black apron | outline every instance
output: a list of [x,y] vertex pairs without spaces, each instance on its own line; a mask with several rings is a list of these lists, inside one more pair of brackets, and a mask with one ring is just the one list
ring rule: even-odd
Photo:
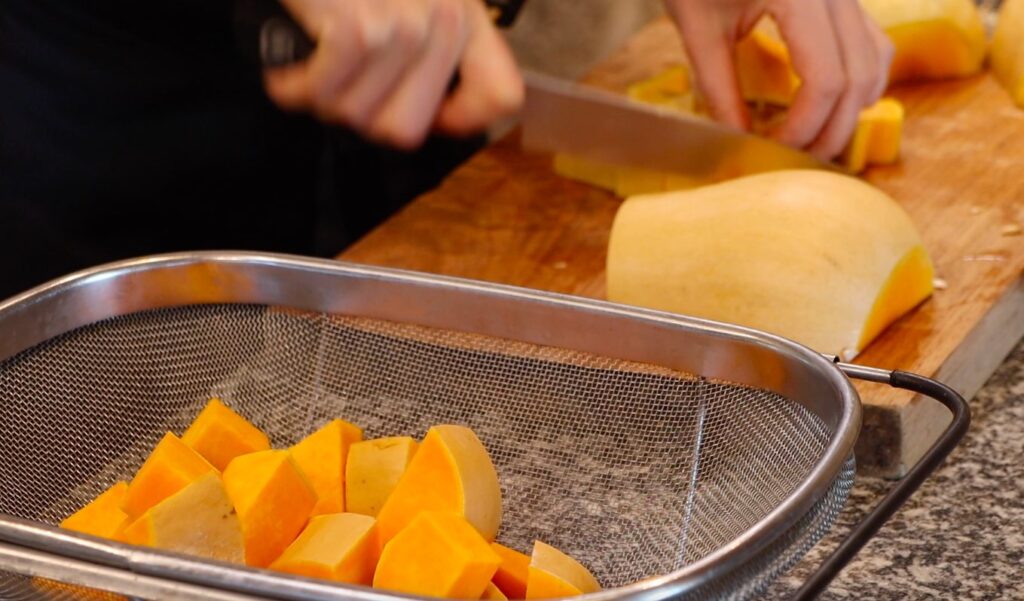
[[301,253],[312,252],[316,177],[323,134],[311,119],[283,114],[269,102],[262,91],[259,69],[245,61],[235,47],[230,2],[199,0],[144,2],[127,0],[0,0],[0,298],[70,271],[108,261],[157,252],[199,249],[256,249]]

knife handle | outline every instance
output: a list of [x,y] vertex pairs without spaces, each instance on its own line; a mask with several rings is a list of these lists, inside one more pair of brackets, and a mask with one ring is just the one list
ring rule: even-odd
[[[309,57],[315,48],[315,44],[280,4],[274,0],[235,0],[235,26],[236,38],[243,53],[253,62],[264,67],[279,67],[299,62]],[[514,21],[526,0],[484,0],[492,20],[498,27],[509,27]]]

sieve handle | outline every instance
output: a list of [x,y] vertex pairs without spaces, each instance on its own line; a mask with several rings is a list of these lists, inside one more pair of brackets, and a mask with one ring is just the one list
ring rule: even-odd
[[800,601],[810,600],[817,597],[871,538],[941,464],[967,433],[970,421],[970,411],[966,400],[952,388],[938,381],[916,374],[900,371],[892,371],[836,362],[839,368],[850,378],[875,382],[922,394],[943,404],[952,414],[951,422],[919,461],[910,470],[852,530],[839,546],[812,575],[796,593],[794,598]]

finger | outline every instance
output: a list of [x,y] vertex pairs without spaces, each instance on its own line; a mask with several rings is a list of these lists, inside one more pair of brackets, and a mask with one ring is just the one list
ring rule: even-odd
[[470,28],[459,66],[460,84],[442,104],[435,124],[440,130],[457,135],[465,135],[481,130],[496,120],[515,113],[522,105],[524,93],[523,81],[509,47],[490,21],[481,4],[471,3],[469,10]]
[[895,54],[894,44],[872,17],[866,13],[864,15],[865,23],[876,49],[876,54],[879,64],[879,71],[880,75],[872,94],[872,100],[877,101],[885,92],[889,83],[889,74]]
[[699,9],[703,4],[673,3],[669,5],[681,34],[699,87],[707,102],[714,119],[741,129],[749,129],[750,119],[748,110],[741,96],[734,61],[734,50],[735,41],[731,29],[720,25],[718,13],[709,13]]
[[269,96],[281,107],[290,110],[307,110],[320,113],[325,111],[338,92],[363,66],[365,55],[358,46],[358,37],[351,31],[340,31],[328,24],[321,31],[318,37],[317,47],[310,59],[298,64],[264,70],[264,82]]
[[443,2],[438,4],[424,52],[416,64],[412,67],[375,117],[369,128],[372,137],[402,148],[411,149],[421,144],[436,117],[442,100],[447,90],[453,73],[466,44],[467,33],[465,5],[460,2]]
[[378,15],[383,33],[375,34],[366,50],[366,58],[342,90],[337,92],[326,107],[328,115],[334,116],[363,133],[368,133],[369,124],[382,108],[386,100],[398,87],[403,78],[416,62],[426,42],[432,24],[429,11],[411,10],[407,8],[388,14]]
[[812,154],[830,160],[840,153],[849,141],[856,127],[861,110],[876,99],[872,96],[881,77],[875,44],[866,25],[858,0],[835,0],[830,3],[832,24],[837,40],[846,76],[846,87],[823,130],[808,149]]
[[772,3],[768,10],[775,20],[789,48],[793,66],[802,81],[785,121],[774,136],[781,141],[795,147],[804,148],[817,138],[832,113],[846,86],[840,50],[834,36],[831,17],[824,1],[801,2],[798,10],[794,3]]

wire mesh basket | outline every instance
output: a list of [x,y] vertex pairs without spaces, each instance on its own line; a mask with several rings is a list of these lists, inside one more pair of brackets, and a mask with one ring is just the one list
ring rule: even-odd
[[845,374],[826,358],[780,338],[738,327],[520,289],[309,259],[245,253],[190,253],[123,262],[73,275],[0,304],[0,597],[7,599],[103,599],[126,595],[158,599],[395,599],[394,595],[122,545],[56,529],[54,525],[118,480],[129,479],[164,431],[182,432],[211,396],[218,396],[269,434],[276,447],[290,445],[329,419],[340,417],[365,427],[367,437],[406,434],[419,437],[435,423],[458,423],[473,427],[491,453],[503,486],[504,518],[499,540],[525,550],[538,538],[567,551],[593,570],[606,589],[591,599],[747,599],[762,591],[828,531],[847,498],[854,475],[852,453],[860,423],[860,401]]

